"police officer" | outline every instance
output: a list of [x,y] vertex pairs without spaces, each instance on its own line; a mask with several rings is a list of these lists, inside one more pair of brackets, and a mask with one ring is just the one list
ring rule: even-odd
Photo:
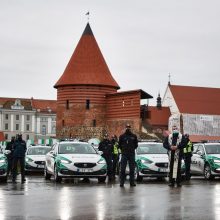
[[118,171],[118,167],[119,153],[118,145],[117,136],[115,135],[113,135],[111,141],[113,145],[113,151],[112,158],[113,164],[112,177],[115,178],[115,175],[119,173]]
[[113,167],[112,161],[113,145],[111,141],[109,140],[108,135],[109,134],[106,134],[105,133],[104,138],[99,144],[98,150],[103,152],[102,157],[106,160],[107,166],[107,173],[109,181],[113,180],[112,179],[112,165]]
[[191,164],[191,160],[193,149],[193,145],[189,138],[189,134],[185,134],[185,138],[186,144],[183,150],[184,155],[185,169],[185,180],[189,181],[191,177],[190,170]]
[[12,178],[13,183],[16,183],[17,171],[18,162],[20,163],[21,173],[21,180],[23,184],[26,181],[25,176],[24,165],[25,167],[25,153],[27,148],[26,147],[26,143],[22,138],[22,134],[18,134],[17,138],[14,143],[13,161],[13,180]]
[[169,160],[170,164],[169,163],[170,168],[169,177],[169,186],[173,188],[176,181],[177,187],[181,187],[181,161],[183,154],[183,149],[185,145],[185,140],[184,136],[180,133],[176,125],[175,124],[172,128],[172,132],[169,136],[165,138],[163,145],[168,151],[169,156]]
[[131,132],[131,128],[130,124],[127,124],[126,127],[125,133],[122,134],[119,138],[119,149],[121,149],[121,161],[120,180],[120,187],[123,187],[126,175],[125,174],[127,163],[128,161],[129,165],[130,173],[129,172],[130,178],[130,186],[136,186],[135,182],[134,181],[135,161],[135,150],[138,146],[137,136]]
[[8,174],[12,173],[12,169],[13,157],[14,146],[15,138],[13,135],[11,138],[11,141],[7,143],[7,145],[5,149],[7,159],[8,163],[7,175],[10,175]]

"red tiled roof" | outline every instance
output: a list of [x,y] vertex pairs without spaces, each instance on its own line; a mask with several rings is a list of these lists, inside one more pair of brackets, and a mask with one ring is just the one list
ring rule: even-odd
[[46,111],[44,112],[48,112],[48,109],[51,109],[51,112],[56,112],[56,105],[57,101],[55,100],[48,100],[36,99],[18,98],[14,98],[0,97],[0,105],[4,106],[2,107],[4,108],[8,108],[12,105],[13,105],[16,99],[17,99],[21,100],[21,104],[25,107],[25,110],[31,110],[31,108],[36,109],[40,109],[41,112]]
[[161,107],[161,109],[159,109],[156,107],[152,106],[148,106],[148,110],[150,113],[150,117],[151,118],[147,119],[149,123],[149,124],[154,125],[163,125],[168,126],[168,122],[169,118],[171,115],[171,113],[169,107]]
[[65,70],[63,74],[55,85],[54,87],[57,88],[61,86],[74,85],[95,85],[108,86],[113,87],[119,89],[119,86],[112,76],[96,41],[91,29],[89,23],[88,23],[78,44]]
[[185,86],[173,85],[169,85],[169,87],[179,109],[180,113],[199,114],[220,115],[220,88],[213,88],[199,87]]
[[220,136],[210,136],[196,135],[190,135],[190,140],[193,142],[210,141],[208,140],[213,141],[219,141],[220,140]]

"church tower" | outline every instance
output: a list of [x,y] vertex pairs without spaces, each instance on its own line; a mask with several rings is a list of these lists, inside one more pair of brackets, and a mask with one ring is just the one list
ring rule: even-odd
[[119,86],[112,76],[94,36],[89,23],[87,23],[86,27],[71,58],[62,75],[54,86],[57,90],[57,138],[63,138],[74,137],[81,138],[79,137],[88,138],[98,136],[102,133],[106,125],[106,94],[115,94],[120,87]]

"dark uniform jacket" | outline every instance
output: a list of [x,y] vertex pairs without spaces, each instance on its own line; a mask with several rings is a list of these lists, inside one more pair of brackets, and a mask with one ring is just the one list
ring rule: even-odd
[[12,152],[6,155],[8,159],[9,158],[12,158],[14,149],[14,142],[10,141],[12,142],[7,143],[7,145],[5,149],[5,150],[9,150]]
[[13,157],[18,158],[20,158],[25,157],[25,153],[27,148],[26,147],[26,142],[24,140],[18,141],[20,140],[16,140],[14,144],[14,148]]
[[119,141],[118,145],[120,146],[117,146],[121,149],[121,153],[124,154],[135,154],[135,150],[138,146],[138,143],[137,136],[131,132],[127,132],[127,131],[119,137]]
[[98,149],[103,152],[103,155],[108,156],[112,156],[113,152],[113,145],[111,141],[106,139],[104,139],[104,140],[100,142]]

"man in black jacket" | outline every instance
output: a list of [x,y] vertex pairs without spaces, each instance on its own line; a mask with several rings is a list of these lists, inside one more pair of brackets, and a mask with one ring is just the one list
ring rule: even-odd
[[7,159],[8,163],[7,175],[11,174],[10,173],[12,174],[12,170],[13,156],[14,146],[15,138],[13,135],[11,138],[11,141],[7,143],[7,145],[5,149]]
[[105,133],[104,138],[99,144],[98,150],[103,152],[102,157],[106,160],[107,168],[107,174],[110,182],[112,179],[112,166],[113,166],[112,162],[113,146],[112,142],[109,139],[107,133],[106,135]]
[[27,148],[26,147],[26,142],[22,139],[22,135],[20,134],[19,134],[16,139],[14,144],[13,161],[13,180],[12,178],[13,183],[16,183],[17,169],[18,162],[19,160],[21,171],[21,180],[23,184],[25,181],[25,172],[24,168],[25,164],[25,153]]
[[163,144],[164,148],[165,148],[168,150],[169,158],[170,165],[169,163],[170,170],[169,175],[169,186],[173,188],[176,181],[177,187],[181,187],[181,162],[183,155],[183,149],[185,145],[185,140],[184,136],[180,133],[176,125],[175,124],[172,128],[172,133],[167,137],[166,138]]
[[130,178],[130,186],[136,186],[135,182],[134,181],[135,161],[135,150],[138,146],[137,136],[131,132],[131,128],[130,124],[127,124],[126,127],[125,133],[120,136],[119,139],[119,149],[121,149],[121,161],[120,180],[120,187],[123,187],[126,175],[125,174],[127,163],[128,162],[129,163],[129,167],[130,173],[129,172]]

